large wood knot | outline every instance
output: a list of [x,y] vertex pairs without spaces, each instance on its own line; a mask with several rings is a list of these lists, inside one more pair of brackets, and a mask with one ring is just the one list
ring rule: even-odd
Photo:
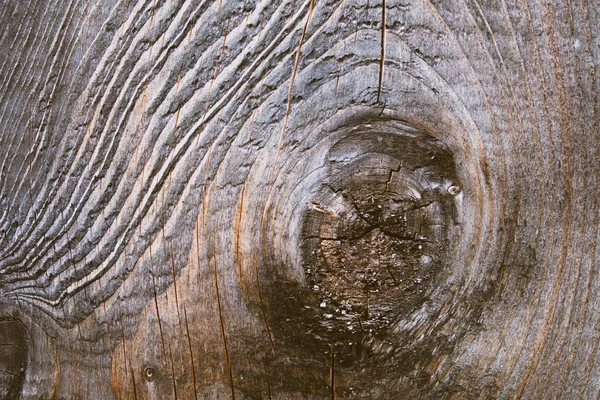
[[330,153],[328,181],[319,188],[305,215],[302,246],[302,255],[307,284],[316,292],[325,318],[324,324],[330,332],[361,332],[370,336],[386,332],[394,321],[410,312],[427,298],[431,287],[444,267],[449,240],[449,232],[454,223],[455,207],[454,200],[458,185],[451,154],[445,149],[442,143],[423,133],[400,131],[390,132],[389,123],[371,123],[356,127],[344,138],[335,144]]

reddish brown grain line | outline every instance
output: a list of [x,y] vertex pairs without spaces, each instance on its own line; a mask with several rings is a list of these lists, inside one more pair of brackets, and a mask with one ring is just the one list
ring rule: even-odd
[[265,376],[266,380],[267,388],[268,399],[271,400],[272,396],[271,395],[271,389],[269,377],[265,362],[264,363],[264,358],[261,358],[261,363],[262,363]]
[[181,107],[178,107],[178,109],[176,115],[175,123],[174,128],[175,134],[176,132],[178,127],[178,123],[180,115]]
[[[179,67],[179,71],[176,86],[176,96],[179,92],[180,84],[181,83],[181,79],[183,64]],[[179,117],[180,117],[181,106],[179,106],[176,115],[175,123],[174,128],[174,133],[176,133],[178,126]]]
[[244,201],[246,184],[244,183],[241,191],[240,198],[238,215],[237,220],[235,224],[234,235],[234,243],[235,249],[236,265],[240,281],[242,281],[243,275],[241,256],[240,249],[240,232],[243,215]]
[[296,54],[294,66],[292,73],[288,94],[285,117],[284,116],[284,121],[272,170],[269,179],[269,187],[267,191],[269,191],[273,176],[276,169],[287,127],[287,126],[291,112],[293,91],[294,83],[296,78],[300,60],[301,58],[301,52],[311,18],[314,7],[314,0],[312,0],[310,5],[308,14],[302,33]]
[[197,251],[197,269],[199,273],[200,271],[200,255],[199,238],[200,222],[199,218],[200,216],[199,213],[196,217],[196,222],[195,239]]
[[179,307],[178,295],[176,278],[176,272],[174,256],[172,241],[172,239],[169,239],[170,255],[172,270],[174,293],[176,305],[178,319],[181,324],[181,321]]
[[164,360],[166,365],[166,351],[164,337],[162,328],[162,324],[158,305],[156,287],[155,278],[153,274],[151,272],[152,281],[153,285],[154,303],[158,321],[160,338],[161,338],[162,351]]
[[259,301],[261,312],[265,326],[265,328],[270,344],[274,357],[277,358],[276,350],[275,349],[274,342],[269,326],[263,299],[259,276],[259,270],[258,265],[259,263],[258,248],[256,248],[254,256],[254,260],[256,276],[256,282],[258,291]]
[[170,342],[168,342],[170,360],[171,362],[171,367],[173,391],[175,400],[177,400],[178,399],[176,382],[175,378],[174,363],[172,352],[172,350]]
[[[123,358],[125,365],[125,371],[126,377],[128,372],[127,365],[128,359],[126,351],[126,343],[124,331],[124,326],[122,316],[121,314],[120,317],[120,321],[121,333],[121,337],[123,349]],[[129,364],[131,368],[131,363],[129,363]],[[122,314],[122,310],[121,313]]]
[[151,11],[151,15],[149,29],[151,29],[153,25],[154,16],[155,14],[156,4],[156,0],[154,0],[153,6]]
[[204,181],[203,190],[202,213],[202,228],[204,232],[205,230],[205,223],[206,209],[207,195],[207,191],[206,187],[207,183],[211,158],[214,145],[214,141],[210,146],[209,150],[206,163],[205,170],[205,174]]
[[134,400],[137,400],[137,390],[136,386],[135,375],[133,369],[132,365],[131,367],[131,362],[129,359],[129,363],[131,371],[131,376],[133,388]]
[[216,236],[213,236],[213,243],[214,273],[216,296],[219,317],[220,327],[225,356],[230,379],[230,384],[232,396],[232,399],[235,399],[235,393],[233,381],[232,369],[231,362],[228,350],[223,318],[221,304],[220,299],[218,279],[217,256]]
[[337,98],[337,95],[339,84],[341,69],[341,64],[340,67],[338,69],[334,91],[334,98]]
[[385,60],[386,30],[386,0],[382,0],[382,17],[381,40],[381,51],[380,64],[379,77],[378,88],[377,101],[379,104],[381,96],[383,87],[384,68],[385,64]]
[[183,304],[184,316],[184,320],[187,338],[189,352],[192,370],[192,374],[194,394],[194,400],[198,400],[196,381],[196,374],[192,346],[190,333],[188,323],[187,313],[186,309],[185,304]]
[[[166,220],[164,202],[164,192],[165,190],[164,185],[161,189],[161,232],[163,241],[165,241],[166,236],[165,231]],[[157,195],[156,201],[158,201],[158,197]]]

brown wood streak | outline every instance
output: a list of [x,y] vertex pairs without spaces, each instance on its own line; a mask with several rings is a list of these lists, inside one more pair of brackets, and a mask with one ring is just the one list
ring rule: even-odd
[[213,236],[213,249],[214,271],[214,280],[219,320],[223,346],[226,359],[227,367],[229,375],[232,399],[235,399],[235,394],[233,378],[231,361],[227,345],[227,341],[226,337],[224,324],[220,299],[218,278],[217,255],[216,236]]

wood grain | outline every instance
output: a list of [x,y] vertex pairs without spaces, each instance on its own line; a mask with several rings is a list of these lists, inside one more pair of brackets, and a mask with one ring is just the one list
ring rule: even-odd
[[600,126],[598,91],[600,5],[587,1],[389,0],[75,0],[48,2],[6,0],[0,3],[0,296],[0,351],[0,394],[7,399],[224,399],[376,398],[380,399],[595,398],[600,397],[599,170]]

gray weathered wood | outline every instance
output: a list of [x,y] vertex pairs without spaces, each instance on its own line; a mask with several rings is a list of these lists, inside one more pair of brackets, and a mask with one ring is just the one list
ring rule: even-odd
[[0,284],[0,398],[13,399],[135,399],[466,398],[597,399],[600,395],[600,276],[598,244],[600,205],[599,39],[600,5],[595,1],[435,0],[100,0],[32,1],[2,0],[0,7]]

